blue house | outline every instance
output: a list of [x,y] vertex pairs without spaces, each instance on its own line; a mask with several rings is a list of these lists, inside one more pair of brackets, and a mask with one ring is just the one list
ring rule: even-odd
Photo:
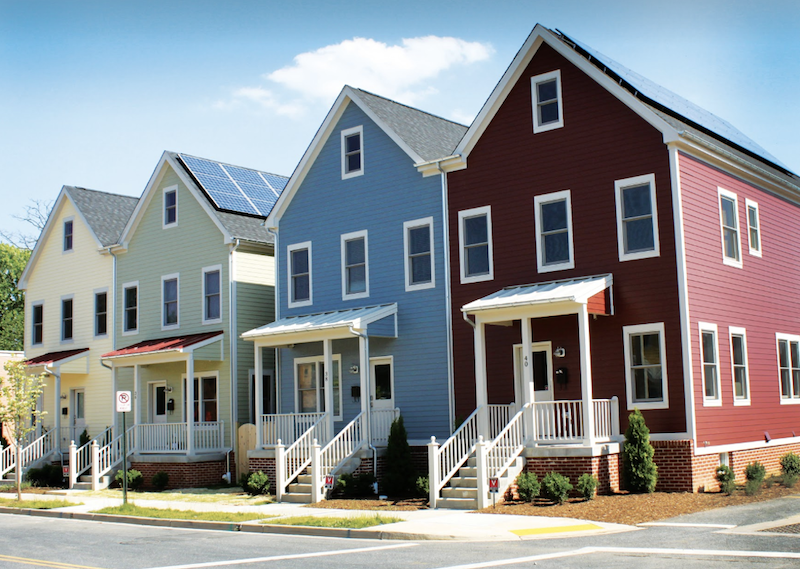
[[[250,453],[250,467],[273,472],[279,499],[304,501],[320,499],[324,476],[355,469],[377,469],[381,446],[385,446],[391,421],[402,413],[411,446],[423,447],[432,436],[445,437],[452,431],[452,377],[446,235],[446,178],[435,165],[448,156],[466,131],[466,127],[357,89],[344,87],[265,223],[276,236],[277,321],[245,333],[243,337],[255,343],[257,378],[268,349],[277,348],[277,394],[256,393],[257,436],[256,449]],[[268,414],[263,401],[278,400],[277,413]],[[290,484],[307,468],[313,473]]]

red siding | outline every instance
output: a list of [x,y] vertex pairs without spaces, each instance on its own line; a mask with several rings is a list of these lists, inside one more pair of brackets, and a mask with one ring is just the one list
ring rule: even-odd
[[[687,267],[698,447],[763,440],[765,430],[774,439],[792,436],[800,431],[800,405],[780,405],[780,390],[775,333],[800,334],[800,244],[797,238],[797,229],[800,225],[800,207],[682,153],[679,159],[687,257]],[[699,346],[699,322],[717,323],[722,401],[722,407],[704,407]],[[737,194],[743,268],[723,265],[718,197],[718,186]],[[751,392],[751,406],[734,406],[729,333],[729,326],[745,328]],[[759,258],[748,253],[746,197],[759,204],[763,257]]]
[[[648,424],[654,432],[681,432],[685,430],[684,403],[676,267],[668,153],[660,133],[553,50],[543,44],[468,157],[468,168],[448,175],[455,366],[456,414],[463,419],[475,406],[473,329],[461,319],[460,306],[507,286],[613,272],[615,315],[592,318],[590,326],[595,397],[619,396],[623,412],[626,402],[622,325],[665,322],[670,409],[645,412]],[[661,257],[620,263],[618,259],[614,180],[655,173]],[[535,195],[571,189],[576,269],[537,274],[533,201]],[[465,285],[459,284],[458,211],[488,205],[492,206],[494,273],[493,281]],[[565,127],[533,135],[530,76],[561,69]],[[512,343],[519,343],[519,325],[510,328],[490,327],[487,345],[490,402],[507,402],[509,393],[513,394]],[[581,386],[576,324],[571,329],[572,339],[564,339],[568,357],[553,364],[569,368],[569,392]],[[565,330],[548,330],[549,323],[537,320],[533,324],[536,339],[554,339],[548,335],[565,334]]]

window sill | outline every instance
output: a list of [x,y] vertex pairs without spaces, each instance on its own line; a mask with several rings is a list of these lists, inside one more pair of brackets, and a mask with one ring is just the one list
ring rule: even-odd
[[219,324],[223,323],[221,318],[216,318],[218,319],[204,320],[201,323],[201,325],[210,325]]
[[780,401],[781,406],[782,405],[800,405],[800,398],[784,398],[782,397]]
[[703,407],[721,407],[722,403],[721,399],[703,399]]
[[164,331],[172,331],[177,330],[180,328],[180,324],[178,323],[179,324],[163,325],[161,326],[161,330]]
[[558,271],[565,270],[574,269],[574,262],[571,261],[562,263],[550,265],[545,265],[537,267],[537,271],[540,273],[545,273]]
[[734,399],[734,403],[733,401],[734,406],[750,406],[751,404],[751,400],[749,399]]
[[631,411],[635,408],[638,408],[640,410],[647,410],[668,409],[669,407],[668,401],[660,401],[656,402],[628,402],[627,410]]
[[735,268],[742,269],[743,268],[743,264],[741,260],[736,260],[724,257],[723,260],[723,264],[727,266],[730,266]]
[[123,336],[129,336],[136,335],[139,333],[138,329],[130,329],[132,330],[122,331],[121,334]]
[[642,251],[633,253],[623,254],[620,255],[619,260],[621,262],[638,260],[650,258],[655,258],[660,256],[660,252],[657,250],[649,250],[647,251]]
[[290,302],[287,304],[287,308],[291,309],[295,308],[299,308],[311,306],[313,305],[313,302],[310,300],[306,301],[296,302]]
[[365,173],[363,169],[360,170],[342,174],[342,180],[344,180],[352,178],[361,176]]
[[411,292],[435,288],[435,282],[429,282],[431,283],[410,284],[405,287],[405,292]]
[[363,292],[365,293],[345,294],[341,297],[343,301],[354,300],[366,298],[369,298],[369,292]]
[[493,273],[484,274],[471,276],[462,276],[460,282],[462,284],[468,284],[480,282],[490,281],[494,279]]

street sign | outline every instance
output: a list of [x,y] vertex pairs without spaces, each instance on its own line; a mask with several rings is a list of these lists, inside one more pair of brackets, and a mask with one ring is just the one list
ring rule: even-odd
[[69,475],[69,466],[65,465],[64,465],[62,467],[62,473],[64,477],[70,476]]
[[132,399],[130,391],[117,391],[116,394],[116,412],[121,412],[123,413],[132,411]]
[[498,484],[500,479],[496,478],[489,478],[489,492],[492,493],[498,493],[499,489]]
[[333,489],[334,487],[334,478],[336,478],[332,475],[326,475],[325,478],[325,489]]

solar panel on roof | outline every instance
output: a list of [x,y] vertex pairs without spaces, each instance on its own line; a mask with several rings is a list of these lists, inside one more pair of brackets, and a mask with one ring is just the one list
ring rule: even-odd
[[201,158],[180,154],[180,158],[218,209],[254,215],[267,216],[277,200],[278,196],[288,182],[287,178],[240,167],[223,164]]

